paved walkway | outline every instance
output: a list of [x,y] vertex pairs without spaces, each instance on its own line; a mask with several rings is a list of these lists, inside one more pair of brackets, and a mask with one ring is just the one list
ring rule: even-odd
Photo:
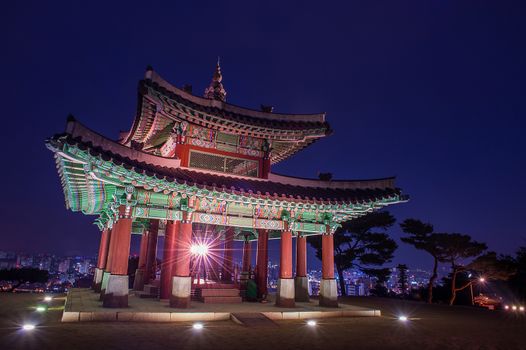
[[132,294],[129,297],[129,308],[103,308],[99,298],[99,294],[94,292],[90,289],[74,288],[69,291],[62,319],[63,322],[94,321],[143,321],[164,322],[230,320],[232,313],[261,313],[272,320],[287,319],[301,319],[335,317],[350,317],[381,316],[380,310],[343,304],[338,308],[330,308],[320,307],[315,299],[307,303],[296,303],[296,308],[283,308],[274,306],[272,294],[268,303],[246,302],[235,304],[212,304],[193,301],[189,309],[174,309],[169,307],[168,300],[147,299],[138,297]]

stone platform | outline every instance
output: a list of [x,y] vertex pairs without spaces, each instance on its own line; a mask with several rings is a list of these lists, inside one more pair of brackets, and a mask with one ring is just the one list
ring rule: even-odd
[[331,317],[362,317],[381,316],[380,310],[342,304],[337,308],[326,308],[318,306],[318,301],[296,303],[296,308],[281,308],[274,305],[273,295],[269,295],[269,303],[247,302],[236,304],[219,304],[203,303],[196,301],[192,302],[190,309],[171,309],[167,300],[146,299],[130,294],[128,308],[103,308],[99,300],[99,294],[90,289],[78,288],[72,288],[68,293],[62,318],[62,322],[110,321],[162,322],[216,321],[232,319],[232,313],[261,313],[272,320],[307,319],[315,319]]

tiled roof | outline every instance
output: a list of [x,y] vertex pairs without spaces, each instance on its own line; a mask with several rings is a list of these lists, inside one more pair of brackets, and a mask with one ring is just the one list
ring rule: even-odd
[[[350,203],[357,204],[392,198],[401,194],[400,189],[392,187],[376,188],[339,188],[337,186],[323,187],[321,180],[319,186],[300,186],[262,179],[256,179],[219,174],[180,167],[167,167],[133,159],[123,154],[103,148],[100,144],[107,145],[113,141],[107,139],[103,142],[94,144],[93,137],[72,136],[68,133],[55,135],[49,142],[59,146],[65,143],[71,146],[75,146],[84,151],[88,151],[90,155],[97,157],[141,174],[167,181],[219,191],[249,195],[256,197],[297,201],[337,203]],[[157,157],[152,155],[148,157]]]
[[[173,100],[195,110],[206,114],[210,114],[224,119],[258,127],[264,127],[280,129],[293,130],[326,129],[326,134],[330,133],[330,126],[326,121],[322,121],[318,118],[313,118],[313,121],[300,120],[296,120],[293,115],[267,113],[236,107],[237,112],[232,111],[223,107],[232,106],[225,103],[220,102],[223,108],[203,104],[210,100],[203,99],[195,96],[191,96],[194,101],[189,99],[189,94],[176,88],[170,89],[152,80],[142,80],[140,83],[140,88],[150,87]],[[276,118],[270,118],[260,117],[265,114]],[[219,101],[212,101],[216,103]],[[143,93],[147,92],[143,90]]]

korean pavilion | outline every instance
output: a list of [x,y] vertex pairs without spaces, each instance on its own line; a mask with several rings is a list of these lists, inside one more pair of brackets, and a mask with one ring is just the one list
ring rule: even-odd
[[[322,234],[322,276],[319,299],[320,306],[336,307],[338,294],[334,273],[333,234],[340,223],[405,200],[393,178],[354,181],[308,179],[272,173],[272,165],[284,160],[332,132],[324,114],[278,114],[265,105],[259,111],[227,104],[219,62],[212,80],[203,97],[192,94],[190,85],[180,89],[165,81],[150,66],[139,83],[137,112],[130,129],[116,141],[105,137],[89,129],[70,116],[65,131],[47,140],[46,145],[53,153],[68,209],[96,216],[95,222],[101,232],[99,253],[94,279],[94,287],[104,307],[127,307],[130,293],[128,267],[132,234],[141,236],[138,268],[135,272],[133,290],[156,294],[157,298],[168,299],[172,308],[187,308],[197,295],[205,302],[241,302],[240,291],[249,279],[256,287],[257,299],[267,298],[268,240],[280,240],[280,263],[276,299],[276,306],[291,307],[297,302],[309,300],[308,289],[306,236]],[[233,261],[233,244],[235,240],[243,242],[243,264],[236,270]],[[160,279],[156,278],[157,238],[165,235],[160,270]],[[255,269],[249,265],[253,240],[256,247]],[[208,260],[207,268],[200,268],[199,260]],[[296,252],[293,270],[293,236]]]

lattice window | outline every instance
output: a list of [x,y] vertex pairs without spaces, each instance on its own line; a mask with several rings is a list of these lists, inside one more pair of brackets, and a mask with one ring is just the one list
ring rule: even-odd
[[256,161],[239,158],[230,157],[208,153],[195,151],[190,151],[190,159],[189,163],[190,167],[198,168],[244,176],[258,177],[259,163]]

